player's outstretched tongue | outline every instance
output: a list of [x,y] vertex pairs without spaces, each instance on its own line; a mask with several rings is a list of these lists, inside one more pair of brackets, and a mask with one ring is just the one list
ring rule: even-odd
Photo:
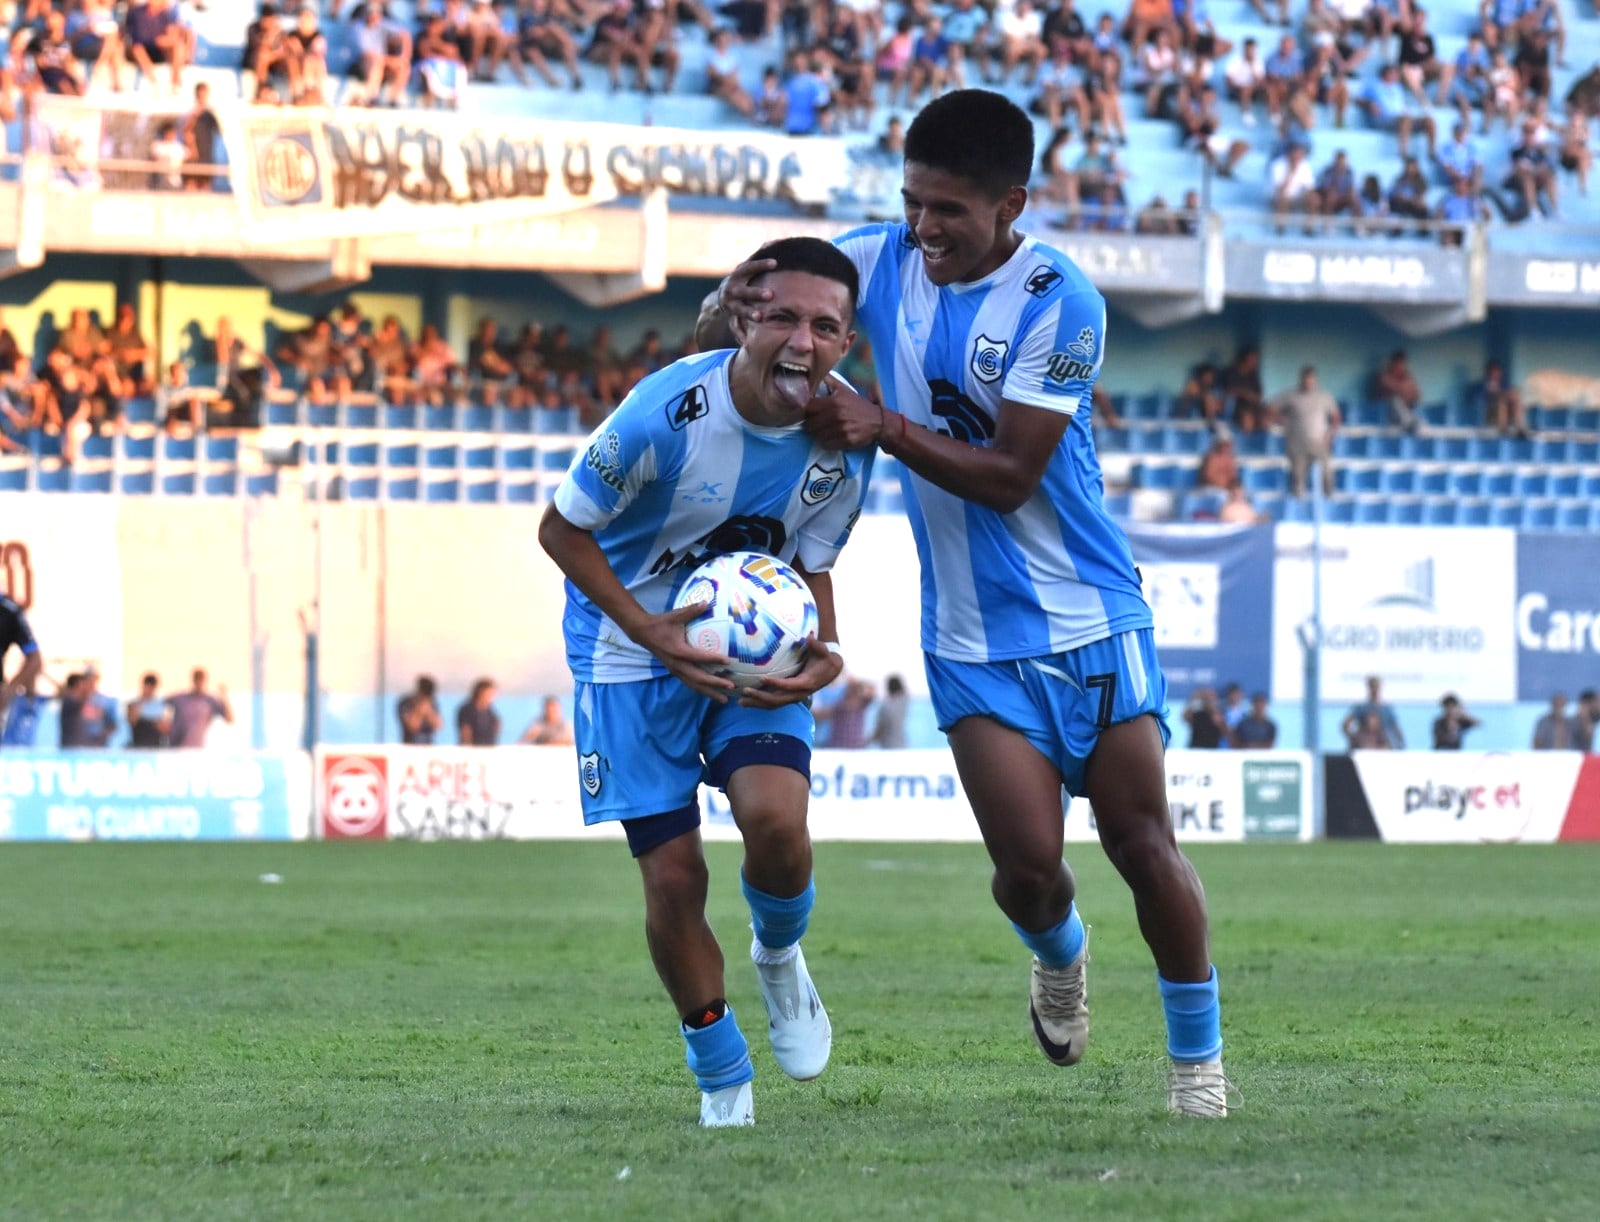
[[808,368],[796,363],[780,361],[774,365],[772,376],[773,385],[787,406],[799,411],[803,409],[813,395]]

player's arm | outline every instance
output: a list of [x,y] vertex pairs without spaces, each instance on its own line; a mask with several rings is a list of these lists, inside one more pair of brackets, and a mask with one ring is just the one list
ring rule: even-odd
[[709,673],[704,666],[722,661],[717,654],[692,647],[685,638],[685,626],[701,612],[697,605],[655,614],[645,611],[617,576],[591,532],[568,521],[553,504],[547,506],[538,531],[539,543],[567,578],[632,640],[660,660],[675,677],[696,692],[725,704],[733,683]]
[[740,703],[748,706],[774,708],[804,700],[831,684],[843,669],[842,654],[834,651],[838,648],[836,619],[831,572],[808,572],[797,561],[792,565],[809,587],[818,612],[818,632],[807,644],[805,660],[801,670],[789,678],[768,678],[757,688],[746,689],[741,695]]

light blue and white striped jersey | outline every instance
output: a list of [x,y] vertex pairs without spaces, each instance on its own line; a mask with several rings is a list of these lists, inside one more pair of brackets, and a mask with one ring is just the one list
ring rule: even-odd
[[1105,300],[1069,257],[1027,236],[1005,265],[980,281],[937,287],[929,280],[907,224],[885,223],[861,227],[834,240],[856,265],[862,282],[856,325],[869,339],[885,404],[917,423],[978,446],[991,444],[1002,399],[1067,414],[1071,421],[1032,498],[1009,515],[971,503],[901,468],[905,499],[921,562],[923,650],[944,658],[972,663],[1053,654],[1152,623],[1126,538],[1103,508],[1103,482],[1090,427],[1090,393],[1102,361],[1105,338]]
[[[592,533],[617,577],[648,612],[665,612],[690,571],[711,556],[747,549],[765,552],[814,572],[829,571],[858,517],[870,474],[873,450],[840,453],[820,447],[800,426],[762,427],[743,419],[731,400],[728,375],[736,350],[722,350],[681,359],[643,380],[593,433],[556,490],[553,504],[566,520]],[[598,683],[636,681],[669,673],[652,655],[632,641],[569,581],[563,627],[569,665],[576,681]]]

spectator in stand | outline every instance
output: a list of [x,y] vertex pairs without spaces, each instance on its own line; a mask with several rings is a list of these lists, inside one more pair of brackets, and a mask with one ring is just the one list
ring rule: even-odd
[[[359,21],[350,31],[355,52],[348,75],[359,84],[358,104],[370,106],[400,106],[405,103],[412,67],[413,37],[405,27],[389,18],[383,4],[375,0],[367,0]],[[523,5],[542,4],[548,7],[548,0],[523,0]],[[548,75],[548,67],[544,66],[541,71]]]
[[1401,32],[1398,56],[1401,80],[1414,97],[1419,105],[1424,107],[1432,105],[1425,89],[1428,83],[1436,83],[1435,96],[1441,106],[1447,102],[1454,64],[1438,60],[1435,38],[1427,30],[1427,13],[1419,7],[1414,9],[1410,25]]
[[1177,231],[1177,221],[1174,212],[1162,196],[1157,195],[1135,216],[1134,233],[1151,236],[1173,236]]
[[[832,66],[834,111],[840,127],[848,120],[860,131],[871,131],[875,106],[876,71],[869,53],[866,31],[868,24],[862,12],[841,5],[836,7],[815,52],[818,60],[825,60]],[[959,41],[947,28],[946,35],[951,45],[951,64],[959,71],[959,57],[964,54]]]
[[1215,690],[1210,687],[1199,687],[1193,692],[1182,713],[1182,718],[1189,728],[1188,749],[1218,749],[1223,745],[1226,735],[1226,726]]
[[215,368],[216,386],[221,398],[212,410],[222,411],[228,424],[241,428],[253,428],[259,426],[266,389],[281,386],[281,375],[277,367],[265,353],[252,347],[237,335],[228,315],[216,319],[214,339],[210,347],[210,359]]
[[1038,78],[1038,91],[1030,105],[1031,112],[1044,118],[1054,133],[1064,130],[1065,116],[1069,108],[1078,116],[1078,131],[1086,133],[1091,127],[1090,105],[1083,71],[1075,59],[1071,44],[1064,36],[1053,40],[1050,58],[1041,69]]
[[1307,364],[1301,371],[1296,389],[1282,393],[1272,400],[1269,412],[1283,423],[1285,450],[1289,467],[1290,495],[1297,497],[1305,495],[1309,470],[1313,463],[1320,464],[1321,482],[1324,496],[1332,496],[1334,489],[1332,441],[1343,420],[1337,401],[1318,385],[1316,367]]
[[1076,173],[1066,160],[1073,134],[1068,127],[1056,128],[1041,154],[1038,168],[1039,182],[1034,194],[1035,200],[1043,200],[1064,206],[1066,212],[1059,224],[1064,228],[1071,228],[1075,223],[1081,199],[1081,193]]
[[1239,469],[1233,441],[1230,436],[1224,434],[1214,437],[1198,466],[1195,482],[1196,490],[1217,489],[1227,491],[1239,478]]
[[410,345],[396,315],[386,315],[372,337],[369,347],[369,358],[374,370],[375,383],[389,402],[397,404],[414,401],[415,385],[411,378]]
[[[69,674],[57,691],[60,707],[58,713],[58,745],[60,750],[74,750],[92,746],[85,737],[83,721],[84,698],[83,694],[84,676],[80,673],[74,672]],[[1561,697],[1563,708],[1566,699]]]
[[1222,376],[1222,389],[1226,404],[1230,410],[1234,425],[1244,432],[1259,431],[1266,426],[1263,410],[1263,391],[1260,374],[1261,363],[1259,349],[1254,345],[1248,345],[1240,349]]
[[1281,26],[1286,28],[1290,26],[1289,0],[1270,0],[1277,10],[1275,18],[1268,10],[1267,0],[1250,0],[1250,5],[1263,24]]
[[1236,682],[1229,682],[1223,689],[1221,704],[1225,734],[1225,741],[1231,745],[1233,731],[1247,714],[1249,710],[1244,698],[1242,687]]
[[[1292,213],[1309,218],[1319,214],[1319,203],[1315,186],[1315,177],[1303,145],[1293,142],[1279,158],[1274,161],[1269,171],[1271,209],[1278,222],[1277,231],[1281,235],[1284,231],[1283,221]],[[1313,231],[1309,222],[1305,227],[1305,232],[1310,235]]]
[[17,54],[24,39],[33,70],[46,92],[54,95],[81,96],[84,91],[84,83],[81,69],[66,36],[66,17],[60,10],[51,10],[46,14],[43,30],[24,30],[15,42],[12,54]]
[[1567,121],[1562,130],[1558,164],[1566,171],[1575,175],[1580,196],[1587,196],[1587,180],[1594,159],[1590,146],[1590,132],[1588,118],[1581,109],[1575,106],[1569,106]]
[[841,672],[832,685],[823,691],[833,693],[833,697],[814,712],[819,736],[826,727],[827,736],[825,746],[831,749],[861,749],[867,746],[866,714],[876,697],[875,688],[870,682]]
[[81,674],[78,690],[80,726],[78,746],[101,749],[109,747],[119,725],[119,709],[116,700],[99,690],[100,674],[97,667],[91,664]]
[[1470,138],[1470,127],[1467,122],[1461,121],[1453,124],[1451,141],[1443,145],[1437,150],[1434,161],[1449,185],[1453,186],[1461,182],[1475,182],[1481,175],[1483,164],[1476,147]]
[[1396,132],[1402,153],[1409,153],[1413,131],[1422,130],[1429,155],[1433,156],[1436,144],[1436,125],[1434,119],[1411,99],[1401,81],[1397,64],[1390,63],[1383,66],[1377,78],[1369,81],[1356,103],[1366,116],[1370,125],[1379,130]]
[[1588,753],[1593,751],[1596,730],[1600,725],[1600,693],[1593,689],[1585,689],[1579,694],[1577,711],[1572,718],[1572,724],[1576,748]]
[[906,727],[909,710],[909,698],[903,678],[898,674],[891,674],[886,678],[885,694],[879,704],[874,727],[870,740],[870,745],[886,750],[901,750],[908,746]]
[[1178,221],[1178,228],[1181,236],[1194,237],[1198,236],[1202,209],[1198,191],[1191,188],[1185,192]]
[[535,745],[570,746],[574,743],[573,731],[565,716],[561,701],[556,696],[547,696],[544,700],[541,716],[527,727],[519,740],[521,744]]
[[1362,210],[1357,191],[1355,174],[1349,164],[1346,152],[1339,149],[1331,163],[1322,170],[1315,182],[1321,216],[1330,217],[1342,215],[1361,217]]
[[1457,179],[1440,202],[1433,216],[1441,223],[1440,241],[1443,246],[1463,247],[1468,227],[1490,220],[1488,206],[1481,197],[1478,177],[1475,173],[1470,179]]
[[910,96],[914,102],[926,88],[936,97],[943,93],[946,87],[961,87],[960,52],[943,33],[941,19],[936,15],[928,15],[920,33],[913,42],[909,79]]
[[[1047,52],[1043,39],[1043,15],[1030,0],[1001,0],[995,6],[992,25],[997,38],[999,63],[998,74],[989,83],[1006,85],[1016,65],[1024,65],[1023,87],[1031,88]],[[1170,18],[1170,0],[1135,0],[1135,3],[1150,2],[1167,5]]]
[[493,679],[481,678],[474,683],[469,699],[458,707],[456,718],[458,744],[465,746],[491,747],[497,745],[501,727],[501,719],[492,702],[498,691]]
[[1537,720],[1531,745],[1533,750],[1539,751],[1580,749],[1581,727],[1574,725],[1576,719],[1568,716],[1566,695],[1557,692],[1550,699],[1549,711]]
[[175,94],[180,90],[183,69],[192,61],[195,42],[193,31],[183,24],[177,11],[176,0],[145,0],[130,7],[125,18],[124,40],[130,55],[140,72],[155,87],[155,65],[165,65],[169,69],[171,90]]
[[1265,692],[1257,692],[1251,695],[1249,709],[1233,728],[1230,737],[1230,746],[1240,750],[1269,750],[1275,748],[1277,736],[1277,726],[1268,714],[1268,698]]
[[1534,30],[1524,35],[1518,43],[1512,63],[1519,79],[1521,91],[1524,96],[1549,101],[1552,89],[1550,38],[1541,30]]
[[192,673],[192,685],[189,690],[170,697],[167,702],[172,711],[170,738],[172,746],[179,748],[198,748],[204,746],[211,725],[218,719],[230,724],[234,719],[226,688],[219,683],[215,695],[207,690],[208,676],[204,668],[196,668]]
[[1074,167],[1074,174],[1080,199],[1097,201],[1101,199],[1106,188],[1119,189],[1125,175],[1117,163],[1115,152],[1105,147],[1095,132],[1091,131],[1085,138],[1085,147]]
[[492,0],[474,0],[470,6],[463,5],[463,20],[466,36],[462,57],[469,69],[470,79],[491,83],[495,80],[500,65],[511,57],[513,72],[523,86],[529,84],[519,59],[512,56],[516,48],[516,37],[503,24]]
[[1292,35],[1283,35],[1275,51],[1267,57],[1264,66],[1264,91],[1267,103],[1269,121],[1276,126],[1282,122],[1282,113],[1290,91],[1300,82],[1304,64]]
[[1255,525],[1269,520],[1269,516],[1256,509],[1250,499],[1241,479],[1236,478],[1233,484],[1228,490],[1226,499],[1217,514],[1218,522],[1228,525]]
[[184,117],[182,125],[182,137],[185,149],[184,185],[187,190],[209,192],[215,190],[216,182],[212,169],[221,162],[217,152],[221,146],[221,134],[220,123],[210,104],[210,86],[203,81],[195,85],[193,107]]
[[288,48],[281,18],[275,3],[263,2],[259,7],[257,19],[247,27],[240,65],[242,80],[242,95],[248,100],[258,102],[277,102],[281,96],[273,83],[282,80],[284,93],[288,91]]
[[184,166],[187,159],[187,149],[180,135],[180,125],[176,120],[164,119],[157,124],[156,137],[150,146],[149,160],[161,168],[149,176],[149,189],[161,191],[179,191],[185,188]]
[[[428,17],[415,46],[415,56],[423,88],[421,102],[423,106],[454,110],[460,108],[468,87],[468,73],[456,41],[450,37],[445,18],[436,14]],[[617,77],[613,72],[613,88],[617,88]],[[598,24],[595,37],[599,38]]]
[[1351,97],[1348,79],[1354,70],[1341,57],[1338,49],[1332,42],[1314,47],[1307,57],[1307,64],[1302,77],[1310,98],[1318,104],[1332,107],[1334,126],[1341,129],[1345,126],[1347,110]]
[[159,695],[159,676],[152,671],[143,676],[139,695],[127,703],[126,716],[130,733],[129,747],[135,749],[157,749],[169,746],[172,723],[172,709]]
[[1121,98],[1122,60],[1113,48],[1099,52],[1087,76],[1087,86],[1094,123],[1107,140],[1125,146],[1128,142],[1126,124]]
[[1454,60],[1452,80],[1447,90],[1440,90],[1441,100],[1457,108],[1462,123],[1470,129],[1472,109],[1479,109],[1485,112],[1485,130],[1493,107],[1493,93],[1490,78],[1492,58],[1480,34],[1472,33]]
[[286,34],[287,64],[291,97],[296,105],[322,105],[327,99],[327,42],[319,27],[317,12],[313,7],[307,6],[300,9],[293,29]]
[[1173,0],[1130,0],[1130,6],[1122,24],[1121,33],[1128,46],[1136,50],[1142,48],[1156,31],[1163,29],[1175,34],[1177,25]]
[[1526,438],[1530,436],[1523,403],[1519,390],[1508,382],[1502,363],[1492,359],[1486,362],[1482,379],[1469,390],[1469,406],[1473,413],[1488,427],[1500,434]]
[[505,391],[514,376],[514,368],[508,356],[501,347],[497,325],[493,318],[486,316],[480,318],[476,333],[469,342],[467,364],[467,375],[480,385],[484,401],[491,405],[501,403]]
[[1387,404],[1392,422],[1407,433],[1416,434],[1421,431],[1421,421],[1417,411],[1422,397],[1420,388],[1408,365],[1405,351],[1397,348],[1373,377],[1370,389],[1371,398]]
[[1176,116],[1180,107],[1182,86],[1179,71],[1178,49],[1168,28],[1154,30],[1136,57],[1134,87],[1143,91],[1144,100],[1144,116],[1154,118],[1171,118]]
[[622,357],[613,345],[610,328],[600,324],[595,330],[585,353],[584,378],[591,386],[598,401],[609,409],[621,403],[625,373]]
[[1361,220],[1356,227],[1358,234],[1368,234],[1374,232],[1391,232],[1394,227],[1390,221],[1389,204],[1377,174],[1368,174],[1363,177],[1359,198]]
[[786,96],[777,69],[769,66],[763,72],[761,88],[755,99],[753,120],[757,125],[778,128],[783,127],[785,122]]
[[120,28],[112,0],[76,0],[66,18],[65,30],[74,55],[83,68],[82,83],[86,89],[92,84],[96,73],[103,69],[113,92],[121,92],[123,87],[122,74],[127,62]]
[[794,56],[792,72],[784,86],[785,103],[783,124],[785,132],[791,136],[804,136],[825,133],[832,125],[829,113],[830,93],[825,81],[813,70],[811,57],[802,51]]
[[724,101],[743,117],[750,118],[754,112],[754,101],[741,85],[739,78],[740,59],[733,49],[731,32],[721,28],[713,35],[712,44],[705,66],[707,93]]
[[312,403],[325,404],[338,401],[350,393],[349,381],[339,361],[331,320],[326,314],[315,317],[310,325],[294,334],[278,348],[277,357],[296,371],[298,384]]
[[1432,216],[1427,199],[1430,188],[1427,179],[1422,173],[1417,159],[1408,156],[1404,158],[1402,170],[1390,188],[1388,198],[1391,215],[1417,221],[1428,221]]
[[1175,410],[1179,419],[1198,415],[1208,425],[1225,427],[1223,416],[1225,399],[1219,384],[1216,367],[1208,361],[1195,366],[1176,399]]
[[421,328],[417,342],[409,352],[410,375],[423,401],[434,406],[445,405],[450,399],[450,392],[459,370],[455,355],[434,324],[426,323]]
[[1259,55],[1257,40],[1251,36],[1244,40],[1237,57],[1229,61],[1224,72],[1227,97],[1240,105],[1242,122],[1247,126],[1254,126],[1258,123],[1252,108],[1257,94],[1265,92],[1265,67]]
[[1432,724],[1432,746],[1435,751],[1458,751],[1462,749],[1464,734],[1480,726],[1481,722],[1466,712],[1458,698],[1453,694],[1446,694],[1441,701],[1441,714]]
[[418,675],[414,689],[398,701],[396,710],[403,744],[416,745],[433,745],[437,733],[442,725],[442,717],[436,701],[436,685],[432,676]]
[[1208,84],[1198,90],[1186,92],[1185,101],[1181,103],[1178,118],[1185,146],[1199,151],[1206,162],[1223,178],[1232,178],[1236,167],[1250,151],[1250,144],[1220,131],[1222,119],[1215,88]]
[[117,307],[113,326],[106,336],[106,349],[117,376],[126,394],[144,396],[153,393],[153,350],[139,331],[133,304],[123,301]]
[[1341,728],[1352,749],[1382,747],[1404,750],[1405,742],[1393,708],[1382,700],[1382,679],[1376,675],[1366,678],[1367,697],[1365,701],[1353,705],[1341,723]]
[[1554,218],[1559,208],[1559,189],[1552,160],[1547,149],[1541,141],[1538,122],[1530,115],[1523,123],[1521,139],[1510,151],[1511,170],[1502,185],[1505,191],[1512,193],[1509,201],[1491,192],[1486,192],[1498,206],[1507,221],[1520,222],[1538,213]]
[[[991,14],[973,0],[955,0],[944,20],[944,34],[954,45],[962,47],[964,55],[977,58],[982,76],[987,77],[988,36],[986,31]],[[1066,13],[1069,17],[1069,24],[1075,19],[1079,37],[1083,31],[1082,20],[1071,9],[1071,0],[1064,0],[1063,6],[1055,10],[1056,14]],[[1067,34],[1069,41],[1075,35]],[[868,0],[876,7],[875,0]],[[840,6],[845,11],[854,11]]]

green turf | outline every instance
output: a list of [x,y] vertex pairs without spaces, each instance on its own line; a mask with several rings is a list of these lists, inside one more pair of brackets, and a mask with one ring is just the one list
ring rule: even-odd
[[1171,1120],[1163,1114],[1161,1032],[1153,975],[1124,891],[1094,847],[1077,848],[1082,908],[1095,927],[1090,993],[1095,1029],[1088,1060],[1072,1071],[1049,1066],[1026,1033],[1026,957],[989,901],[981,851],[968,846],[820,846],[818,908],[806,950],[837,1030],[833,1064],[819,1083],[788,1083],[765,1048],[731,846],[713,847],[713,920],[730,951],[730,995],[757,1047],[757,1127],[702,1133],[672,1014],[646,961],[634,869],[618,844],[310,845],[281,846],[0,846],[0,1215],[19,1218],[1071,1218],[1593,1218],[1600,1215],[1600,1102],[1595,849],[1242,846],[1196,854],[1211,900],[1232,1073],[1245,1106],[1225,1123]]

